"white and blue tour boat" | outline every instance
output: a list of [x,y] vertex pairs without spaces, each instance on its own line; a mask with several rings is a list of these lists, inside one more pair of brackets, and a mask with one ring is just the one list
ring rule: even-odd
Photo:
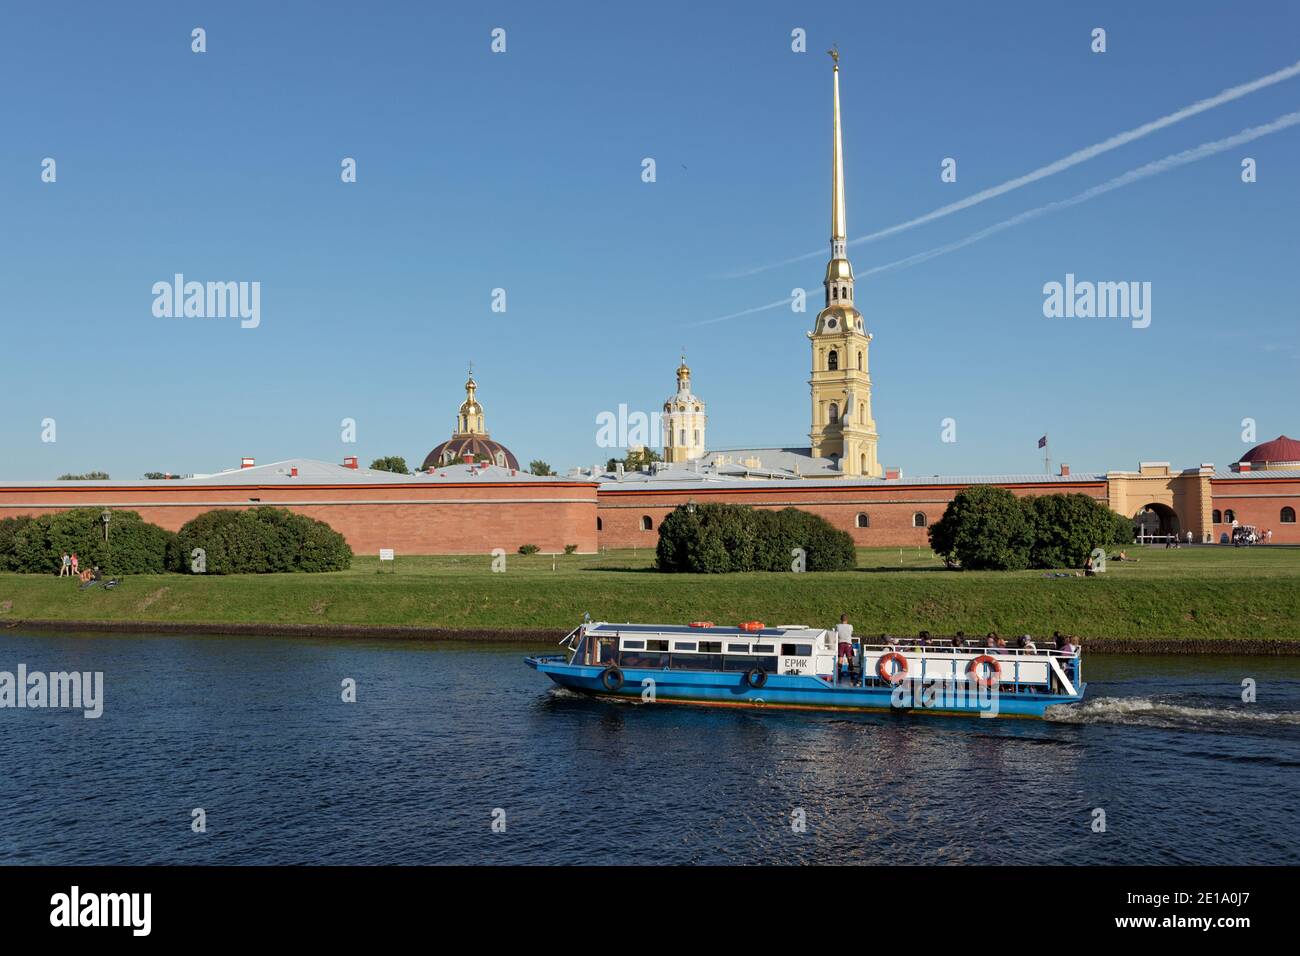
[[839,711],[883,711],[982,716],[1043,717],[1048,707],[1080,703],[1085,694],[1079,649],[1068,650],[977,646],[979,642],[909,638],[884,638],[878,643],[853,642],[853,656],[840,656],[836,631],[797,625],[767,626],[755,621],[734,626],[715,626],[709,622],[675,625],[587,622],[576,628],[561,642],[568,654],[527,657],[524,662],[565,689],[599,697],[651,703],[687,703],[699,705]]

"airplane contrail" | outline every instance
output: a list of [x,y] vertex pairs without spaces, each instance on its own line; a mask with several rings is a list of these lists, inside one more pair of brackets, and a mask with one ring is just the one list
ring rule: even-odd
[[1083,203],[1104,194],[1147,178],[1216,154],[1300,123],[1300,110],[1282,116],[1266,124],[1246,129],[1229,137],[1200,145],[1146,164],[1066,199],[1055,201],[1021,213],[953,242],[866,270],[860,274],[861,278],[917,264],[965,247],[1010,228],[1051,213]]
[[[1233,87],[1164,116],[1074,152],[1047,165],[912,219],[851,240],[848,245],[856,245],[877,240],[933,221],[1048,177],[1201,113],[1296,76],[1300,74],[1300,60],[1291,65],[1249,82]],[[776,262],[728,274],[724,278],[740,278],[825,255],[823,249]]]
[[[898,260],[868,269],[858,274],[859,279],[897,269],[909,267],[973,244],[991,236],[1044,215],[1077,205],[1141,180],[1216,154],[1259,138],[1300,124],[1300,110],[1282,116],[1266,124],[1246,129],[1229,137],[1203,144],[1143,165],[1066,199],[1055,201],[1023,212],[957,240]],[[693,324],[706,325],[790,304],[793,296],[783,300]]]

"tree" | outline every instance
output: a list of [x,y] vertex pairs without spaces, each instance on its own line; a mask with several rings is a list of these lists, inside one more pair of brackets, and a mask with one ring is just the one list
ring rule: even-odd
[[[1074,493],[1023,498],[1021,502],[1033,530],[1033,541],[1030,553],[1031,566],[1037,568],[1080,568],[1094,549],[1107,547],[1113,544],[1130,542],[1116,540],[1122,525],[1114,520],[1119,516],[1105,505],[1090,496]],[[1131,520],[1121,519],[1131,541]]]
[[142,573],[160,573],[164,571],[173,533],[142,520],[136,511],[108,509],[110,517],[107,528],[103,519],[104,508],[72,508],[67,511],[39,516],[9,530],[12,534],[4,545],[8,555],[0,560],[7,569],[30,573],[56,573],[63,552],[77,553],[83,568],[98,566],[107,574]]
[[79,475],[70,473],[61,475],[58,480],[110,480],[109,474],[102,471],[93,471]]
[[932,550],[949,561],[959,561],[963,568],[973,570],[1020,570],[1029,566],[1033,533],[1025,511],[1017,497],[1008,490],[990,485],[976,485],[959,492],[949,504],[942,517],[928,529]]
[[802,554],[806,571],[847,570],[856,567],[856,553],[851,536],[819,516],[792,508],[776,511],[739,505],[689,504],[674,509],[660,524],[655,566],[662,571],[713,573],[757,571],[788,572],[794,570],[797,554]]
[[[210,574],[346,571],[354,554],[345,538],[325,523],[282,508],[262,506],[245,510],[215,509],[196,516],[179,529],[170,564],[177,571]],[[194,565],[196,548],[203,551],[202,567]]]
[[376,470],[405,475],[411,474],[403,456],[385,456],[375,459],[369,466],[371,470]]
[[547,462],[540,460],[533,460],[529,466],[529,473],[536,476],[551,476],[555,474]]
[[940,520],[929,526],[930,547],[948,563],[974,570],[1014,570],[1026,568],[1080,568],[1094,549],[1131,543],[1133,532],[1132,520],[1114,512],[1094,498],[1081,494],[1057,494],[1019,498],[1007,490],[990,486],[974,486],[959,493],[948,506]]
[[[662,461],[661,456],[652,449],[642,448],[630,451],[626,457],[620,461],[626,471],[637,471],[653,463]],[[607,463],[606,468],[610,471],[615,471],[620,459],[610,458]]]

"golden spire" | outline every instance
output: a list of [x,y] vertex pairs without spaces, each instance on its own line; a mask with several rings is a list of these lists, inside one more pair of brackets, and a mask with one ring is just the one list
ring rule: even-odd
[[[843,242],[846,238],[845,208],[843,174],[843,154],[842,149],[838,68],[839,52],[834,46],[828,53],[834,61],[833,72],[834,97],[833,102],[833,159],[832,244],[837,240]],[[843,249],[836,249],[833,254],[837,258],[844,256]]]

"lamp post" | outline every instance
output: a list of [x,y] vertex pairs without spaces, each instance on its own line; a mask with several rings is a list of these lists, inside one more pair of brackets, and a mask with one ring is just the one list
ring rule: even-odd
[[111,519],[111,512],[107,509],[105,509],[100,516],[104,526],[105,539],[106,545],[109,541],[109,523]]

